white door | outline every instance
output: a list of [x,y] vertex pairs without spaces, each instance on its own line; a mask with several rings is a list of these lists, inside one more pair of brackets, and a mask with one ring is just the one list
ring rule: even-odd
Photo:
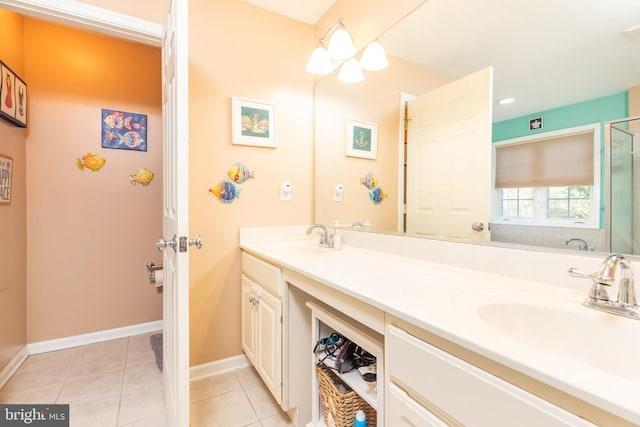
[[170,427],[184,427],[189,425],[189,249],[188,194],[188,29],[188,1],[169,0],[167,20],[162,44],[164,156],[163,173],[163,238],[157,244],[159,249],[164,250],[163,261],[165,279],[163,291],[164,297],[163,366],[165,403]]
[[492,71],[489,67],[416,98],[408,102],[407,179],[407,232],[480,241],[491,239],[488,229],[490,214],[491,155]]

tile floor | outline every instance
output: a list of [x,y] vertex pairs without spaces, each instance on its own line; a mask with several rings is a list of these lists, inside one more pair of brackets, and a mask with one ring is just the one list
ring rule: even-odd
[[[167,425],[162,387],[162,375],[155,365],[154,355],[149,342],[150,333],[58,351],[30,356],[0,391],[0,403],[40,404],[55,403],[70,404],[70,427],[163,427]],[[191,427],[289,427],[293,425],[275,402],[253,369],[248,367],[191,382]]]

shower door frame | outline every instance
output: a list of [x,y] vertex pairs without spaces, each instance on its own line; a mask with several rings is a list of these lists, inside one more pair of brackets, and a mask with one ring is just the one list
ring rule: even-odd
[[[615,125],[636,120],[640,120],[640,116],[636,116],[610,121],[604,123],[605,143],[604,151],[605,151],[605,175],[604,192],[605,190],[604,199],[606,201],[605,216],[605,242],[606,246],[605,250],[610,253],[611,249],[611,239],[612,235],[611,228],[611,219],[612,191],[611,187],[612,183],[611,174],[612,173],[611,166],[611,132],[612,128],[622,132],[631,136],[632,140],[632,145],[635,141],[635,134],[625,129],[621,128]],[[632,244],[632,251],[634,250],[633,243]],[[632,173],[632,180],[633,178],[633,171]]]

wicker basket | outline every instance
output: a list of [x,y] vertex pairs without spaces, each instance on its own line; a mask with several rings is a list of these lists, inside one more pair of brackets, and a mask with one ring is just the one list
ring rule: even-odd
[[[328,427],[353,427],[355,417],[357,410],[362,410],[366,413],[367,424],[370,426],[376,426],[376,410],[373,408],[361,397],[347,385],[329,368],[325,366],[316,366],[316,374],[318,378],[321,404],[324,416],[325,425]],[[342,394],[335,385],[342,384],[348,392]]]

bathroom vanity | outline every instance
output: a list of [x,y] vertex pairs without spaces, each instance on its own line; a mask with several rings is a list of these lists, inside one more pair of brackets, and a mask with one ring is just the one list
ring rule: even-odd
[[[243,252],[243,349],[278,402],[298,426],[323,425],[314,366],[313,343],[329,328],[359,341],[378,357],[378,378],[374,395],[365,387],[358,391],[377,411],[377,426],[444,426],[448,425],[481,426],[543,426],[640,425],[640,400],[636,397],[640,382],[640,343],[628,336],[640,337],[640,321],[595,311],[582,305],[590,284],[567,276],[569,266],[595,272],[602,256],[577,256],[560,252],[555,254],[361,232],[343,232],[342,250],[319,247],[316,240],[304,234],[305,227],[241,229],[241,248]],[[268,299],[267,309],[254,310]]]

